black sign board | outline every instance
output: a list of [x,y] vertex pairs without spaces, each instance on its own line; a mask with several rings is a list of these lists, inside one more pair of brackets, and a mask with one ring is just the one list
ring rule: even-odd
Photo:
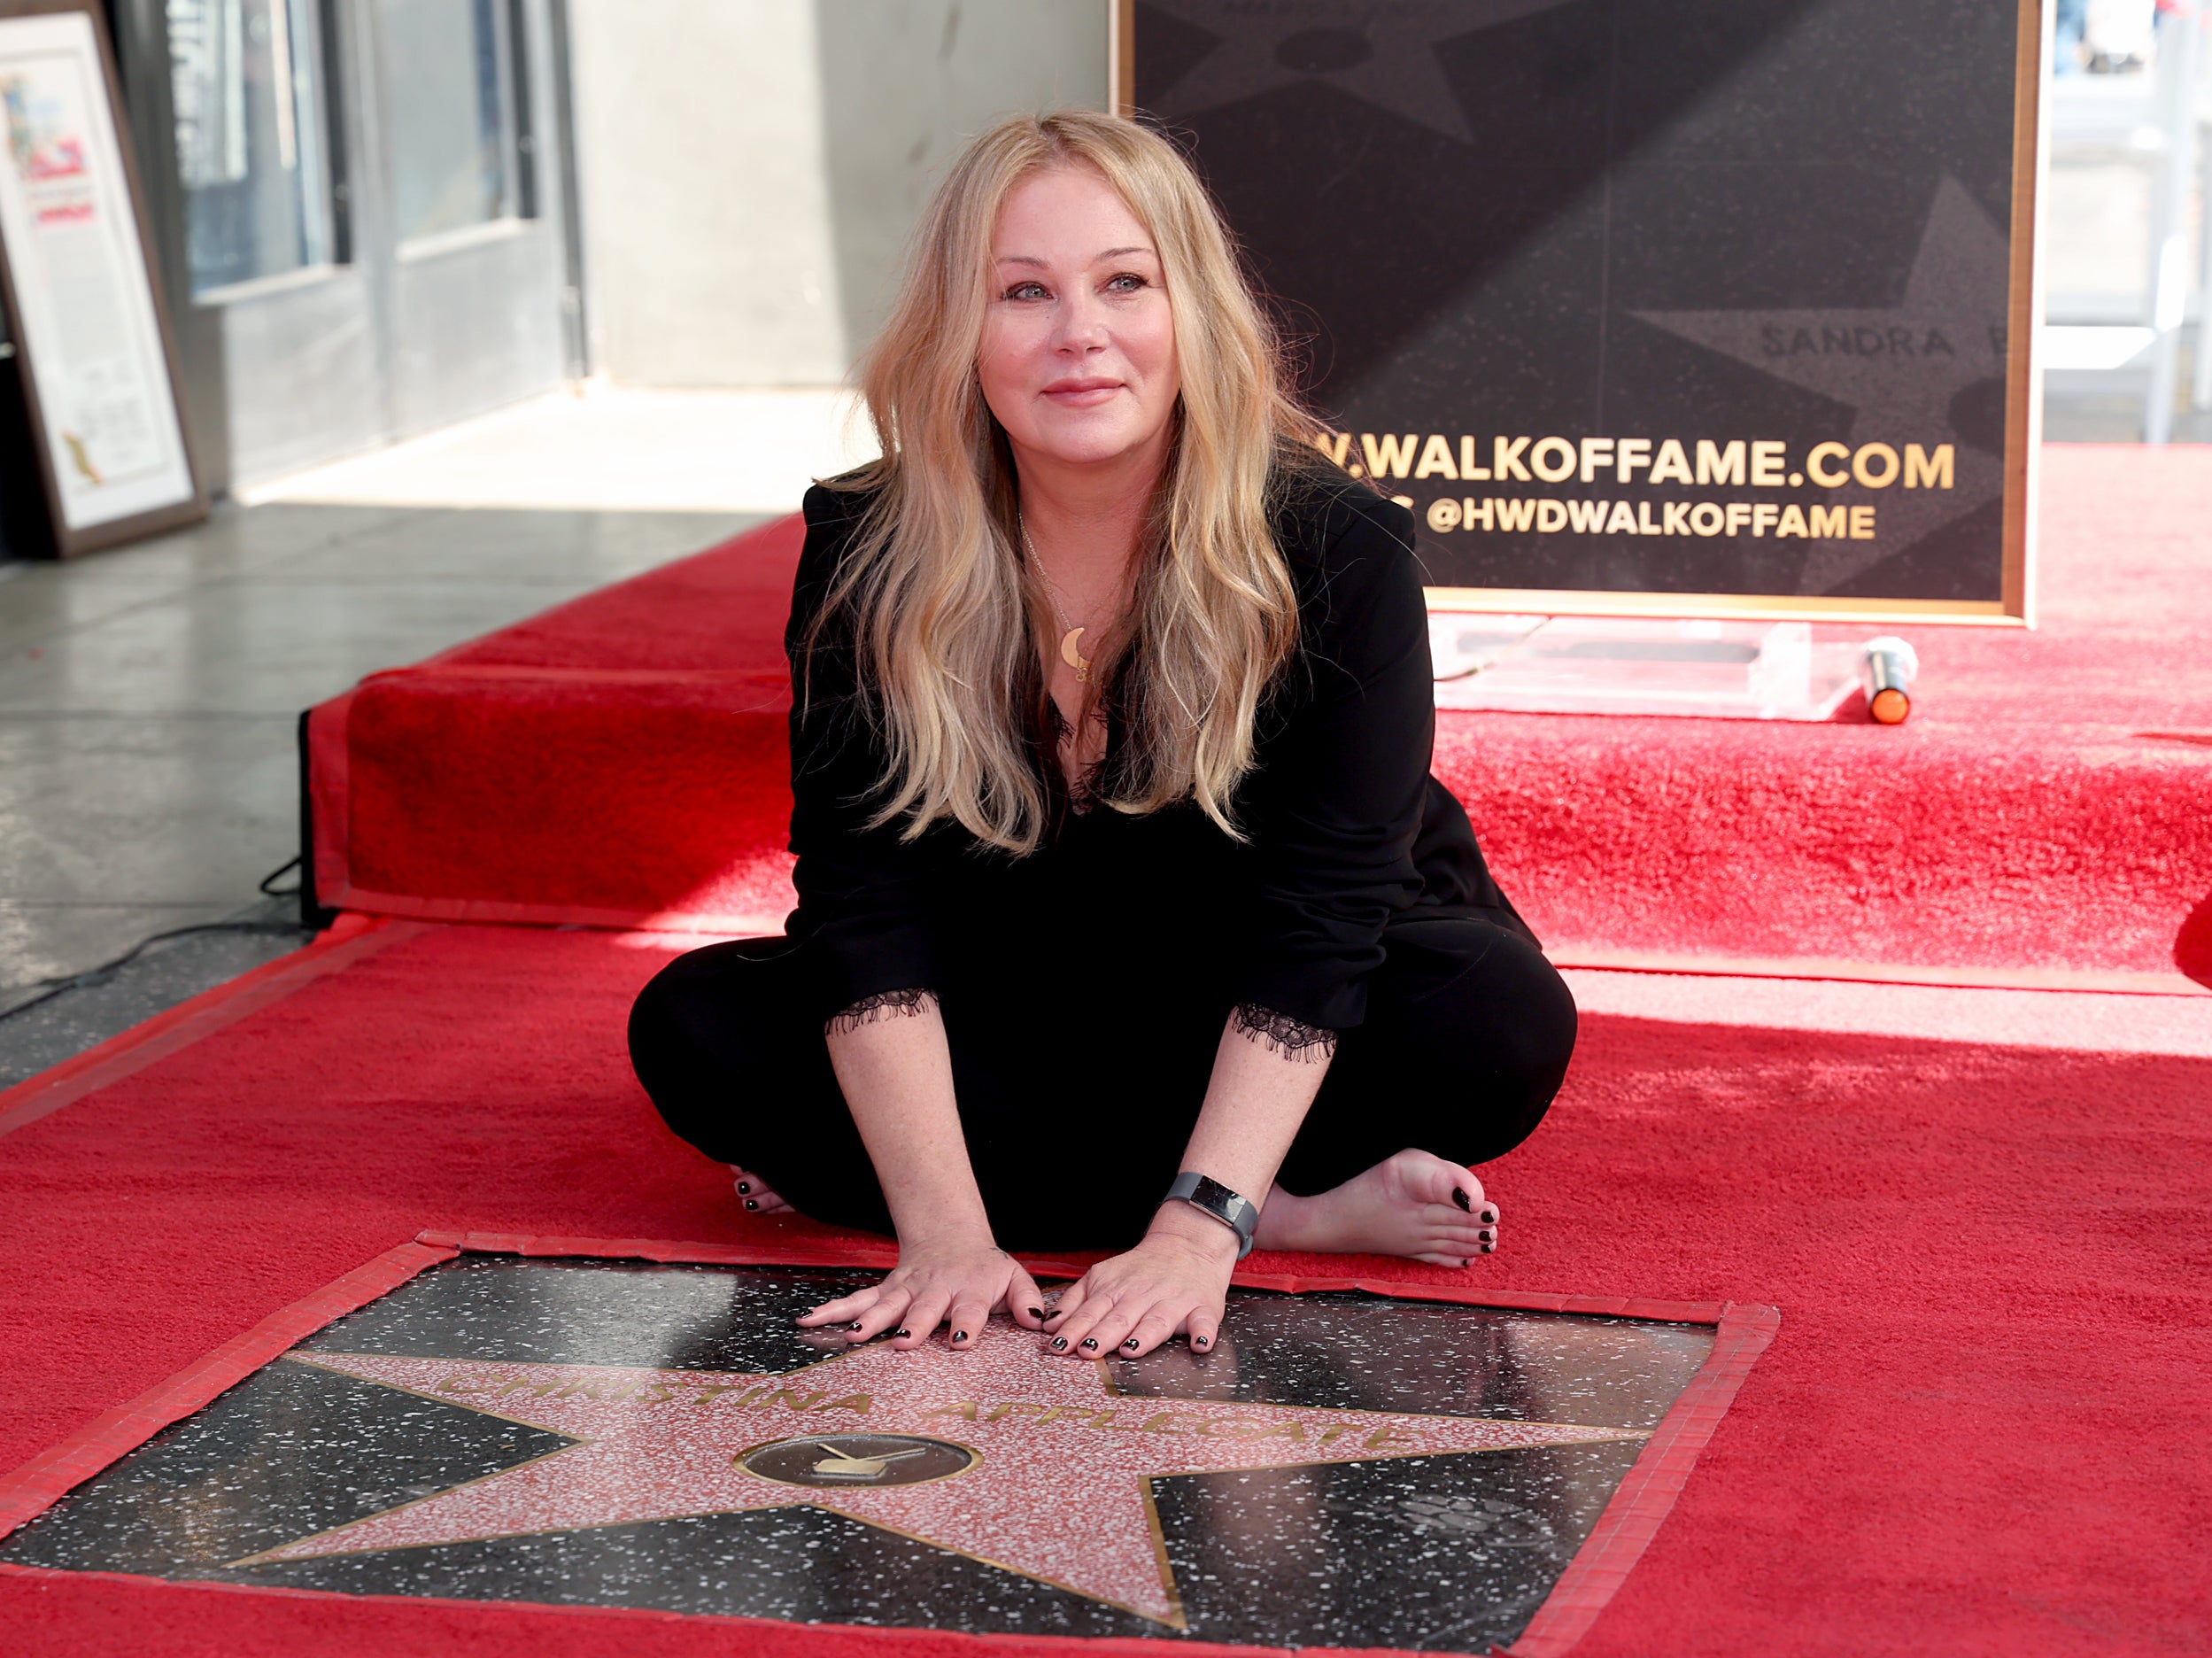
[[2026,619],[2037,383],[2030,360],[2038,99],[2045,26],[2028,0],[1123,0],[1116,35],[1118,99],[1186,143],[1311,360],[1310,391],[1335,426],[1332,457],[1412,507],[1439,607],[1519,611],[2012,623]]

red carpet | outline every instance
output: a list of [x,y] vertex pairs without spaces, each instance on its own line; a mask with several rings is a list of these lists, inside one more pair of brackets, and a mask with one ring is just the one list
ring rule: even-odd
[[[2212,1063],[1667,1025],[1597,1017],[1553,1119],[1528,1147],[1484,1173],[1509,1209],[1508,1247],[1470,1275],[1488,1289],[1776,1303],[1784,1320],[1651,1547],[1576,1655],[2200,1653],[2212,1644],[2212,1476],[2204,1216],[2212,1197]],[[719,1171],[664,1135],[625,1070],[619,1033],[627,1001],[671,942],[602,933],[398,925],[266,975],[243,1018],[220,998],[141,1046],[0,1096],[1,1166],[10,1243],[0,1468],[13,1467],[281,1308],[426,1228],[734,1241],[819,1233],[739,1217]],[[42,1658],[380,1653],[493,1655],[954,1651],[953,1640],[683,1622],[654,1615],[277,1595],[0,1570],[6,1649]]]
[[[1595,1015],[1551,1122],[1486,1175],[1509,1213],[1506,1249],[1464,1277],[1490,1290],[1774,1303],[1784,1320],[1651,1548],[1575,1654],[2185,1654],[2212,1649],[2212,1395],[2205,1217],[2212,1191],[2212,1060],[1677,1024]],[[1752,962],[1776,971],[2163,988],[2212,982],[2212,627],[2201,600],[2212,453],[2054,448],[2047,468],[2042,632],[1910,629],[1927,666],[1916,715],[1904,729],[1454,714],[1441,721],[1438,769],[1466,799],[1504,877],[1560,958]],[[743,1219],[720,1172],[665,1135],[628,1073],[620,1034],[629,998],[681,938],[400,922],[360,925],[0,1097],[0,1182],[11,1258],[1,1308],[0,1471],[12,1468],[422,1228],[744,1243],[822,1236],[817,1228]],[[772,928],[787,903],[780,626],[797,538],[785,524],[365,685],[313,717],[318,887],[324,902],[400,917]],[[0,1569],[0,1646],[39,1658],[273,1658],[301,1653],[480,1654],[975,1654],[960,1638],[679,1620],[657,1615],[279,1594]],[[1402,1278],[1463,1280],[1414,1265],[1366,1263]]]
[[[1831,725],[1457,713],[1441,717],[1437,770],[1466,802],[1503,879],[1559,960],[1980,982],[2189,990],[2176,957],[2185,918],[2212,897],[2212,641],[2202,526],[2212,520],[2212,452],[2053,446],[2046,454],[2040,631],[1908,628],[1925,663],[1914,719],[1901,729],[1874,727],[1855,702]],[[788,906],[781,630],[798,533],[788,523],[589,597],[419,666],[376,677],[313,717],[318,890],[332,906],[439,918],[772,931]]]

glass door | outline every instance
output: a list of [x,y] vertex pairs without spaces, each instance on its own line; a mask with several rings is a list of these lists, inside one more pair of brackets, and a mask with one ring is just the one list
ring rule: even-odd
[[161,0],[189,303],[186,354],[201,445],[216,483],[245,482],[418,432],[559,384],[569,370],[567,315],[573,307],[559,182],[542,177],[560,147],[538,143],[538,112],[554,110],[550,0]]
[[327,112],[321,91],[320,19],[315,6],[297,0],[166,0],[178,172],[188,200],[187,254],[193,297],[335,262]]
[[522,0],[368,0],[375,59],[376,118],[385,172],[388,298],[392,343],[389,369],[393,425],[400,435],[445,423],[545,389],[559,381],[564,368],[565,244],[558,226],[540,213],[539,155],[534,115],[551,102],[532,97],[533,70],[547,54],[529,48],[542,36]]
[[506,227],[521,216],[516,186],[518,139],[514,52],[507,7],[498,0],[377,0],[378,47],[391,169],[393,229],[403,255],[422,256],[452,239]]

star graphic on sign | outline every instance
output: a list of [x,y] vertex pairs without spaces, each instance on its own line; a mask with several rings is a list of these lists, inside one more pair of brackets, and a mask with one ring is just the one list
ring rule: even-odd
[[870,1344],[785,1374],[756,1374],[295,1351],[289,1360],[564,1436],[576,1442],[518,1466],[232,1562],[236,1567],[708,1515],[804,1506],[827,1510],[1181,1628],[1187,1627],[1153,1501],[1150,1480],[1167,1476],[1641,1439],[1646,1433],[1584,1425],[1125,1396],[1114,1389],[1104,1362],[1049,1357],[1028,1334],[994,1324],[970,1353]]
[[1956,399],[1982,382],[2002,383],[2007,366],[2004,343],[2010,278],[2009,250],[2004,234],[1961,184],[1946,176],[1938,185],[1900,301],[1891,306],[1861,308],[1635,312],[1638,319],[1853,408],[1849,431],[1837,435],[1855,452],[1866,442],[1955,445],[1955,484],[1952,489],[1868,488],[1855,483],[1824,492],[1830,502],[1878,506],[1878,541],[1814,541],[1799,580],[1800,593],[1821,594],[2003,493],[2002,455],[1969,441],[1958,431]]
[[1434,53],[1435,44],[1555,8],[1567,0],[1397,0],[1369,6],[1350,6],[1342,0],[1279,0],[1244,15],[1218,0],[1147,0],[1152,7],[1221,37],[1188,71],[1148,102],[1155,114],[1175,120],[1294,83],[1320,82],[1466,144],[1474,136]]

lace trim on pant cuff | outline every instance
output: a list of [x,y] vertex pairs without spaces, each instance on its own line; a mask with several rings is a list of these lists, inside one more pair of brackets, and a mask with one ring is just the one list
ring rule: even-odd
[[863,998],[836,1013],[824,1025],[825,1034],[844,1034],[867,1025],[891,1019],[912,1017],[937,1004],[937,993],[928,988],[908,988],[876,994]]
[[1256,1003],[1237,1005],[1233,1017],[1237,1032],[1266,1045],[1283,1058],[1297,1063],[1319,1063],[1333,1058],[1338,1042],[1336,1031],[1303,1023]]

